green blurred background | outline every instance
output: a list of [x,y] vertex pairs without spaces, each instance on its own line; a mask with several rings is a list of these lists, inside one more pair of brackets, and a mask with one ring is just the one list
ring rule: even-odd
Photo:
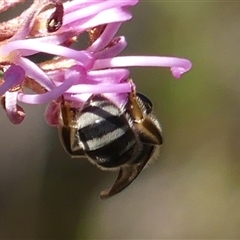
[[76,159],[72,160],[64,151],[59,143],[57,131],[46,124],[43,115],[45,106],[24,106],[27,114],[26,119],[20,126],[14,126],[9,123],[3,110],[1,114],[0,171],[0,239],[149,239],[172,238],[179,239],[190,238],[240,238],[240,81],[240,3],[227,1],[142,1],[132,9],[133,19],[123,25],[120,32],[127,37],[129,45],[123,54],[130,55],[156,55],[184,57],[192,60],[193,68],[179,80],[174,79],[168,69],[156,68],[132,68],[132,78],[136,83],[139,91],[149,96],[154,104],[155,112],[163,127],[164,141],[159,159],[140,175],[134,183],[123,192],[107,200],[100,200],[98,196],[100,191],[111,185],[116,177],[116,173],[102,172],[86,161]]

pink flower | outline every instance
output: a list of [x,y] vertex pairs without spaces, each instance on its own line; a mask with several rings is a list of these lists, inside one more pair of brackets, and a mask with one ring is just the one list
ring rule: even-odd
[[[8,117],[15,124],[21,123],[24,117],[24,110],[16,103],[21,102],[32,104],[50,103],[46,112],[46,117],[49,124],[58,126],[57,115],[57,108],[59,97],[78,104],[82,104],[93,94],[107,94],[111,99],[119,104],[125,104],[127,100],[127,94],[133,88],[129,82],[129,72],[128,67],[139,66],[170,67],[174,77],[178,78],[191,68],[191,62],[185,59],[169,57],[143,56],[117,56],[127,45],[125,38],[116,34],[122,23],[132,18],[128,10],[130,6],[137,4],[137,0],[114,1],[110,0],[97,0],[93,1],[83,0],[70,1],[62,4],[59,0],[43,1],[36,0],[31,7],[22,14],[19,19],[19,27],[13,26],[17,30],[8,37],[9,33],[1,37],[0,48],[0,67],[3,73],[3,78],[0,83],[0,91]],[[89,33],[90,45],[84,50],[71,48],[71,44],[86,31]],[[39,53],[45,53],[54,56],[53,60],[37,64],[30,60],[30,56]],[[40,12],[45,6],[50,4],[54,5],[54,9]],[[31,88],[36,94],[26,94],[23,87]],[[3,23],[0,29],[4,24],[6,28],[7,23]]]

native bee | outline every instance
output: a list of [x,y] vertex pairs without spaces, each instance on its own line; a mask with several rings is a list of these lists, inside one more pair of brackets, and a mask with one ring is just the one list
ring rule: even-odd
[[59,128],[60,139],[65,150],[73,157],[85,157],[92,163],[96,165],[103,170],[119,170],[118,176],[115,182],[111,188],[100,193],[100,198],[106,198],[118,193],[127,187],[138,175],[156,152],[159,147],[162,143],[162,133],[160,125],[157,119],[152,114],[152,103],[147,97],[139,93],[133,91],[129,93],[127,105],[120,107],[105,96],[100,94],[92,95],[88,100],[81,108],[73,107],[67,101],[62,101],[61,106],[61,124]]

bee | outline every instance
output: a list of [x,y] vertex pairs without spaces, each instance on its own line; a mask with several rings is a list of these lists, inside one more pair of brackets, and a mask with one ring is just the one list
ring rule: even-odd
[[107,198],[120,192],[131,184],[154,155],[158,153],[159,146],[163,143],[162,132],[159,122],[152,113],[153,106],[150,100],[144,95],[133,90],[128,96],[128,102],[123,106],[119,106],[105,96],[100,94],[92,95],[84,105],[80,108],[76,107],[72,107],[70,103],[62,100],[60,117],[61,123],[59,129],[59,133],[60,139],[65,150],[73,157],[87,158],[92,163],[103,170],[119,170],[118,176],[115,182],[111,188],[103,191],[99,194],[101,199]]

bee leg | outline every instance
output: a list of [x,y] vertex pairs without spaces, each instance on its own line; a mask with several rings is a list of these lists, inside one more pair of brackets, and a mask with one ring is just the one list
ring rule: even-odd
[[137,95],[135,91],[131,91],[129,95],[129,109],[128,109],[133,119],[135,126],[141,134],[140,135],[142,142],[152,145],[160,145],[163,143],[161,130],[160,128],[153,119],[144,113],[141,108],[137,99]]
[[145,162],[138,163],[136,164],[126,165],[120,168],[118,176],[115,182],[111,188],[106,190],[101,191],[100,196],[101,199],[105,199],[114,195],[120,192],[132,183],[135,178],[137,177],[144,167],[146,165],[147,161],[143,161]]

